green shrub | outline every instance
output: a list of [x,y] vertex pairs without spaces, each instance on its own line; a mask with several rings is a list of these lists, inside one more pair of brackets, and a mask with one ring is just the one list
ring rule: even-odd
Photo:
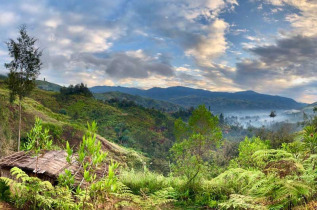
[[269,149],[269,141],[264,141],[259,138],[255,137],[251,138],[246,137],[244,141],[240,142],[239,147],[239,155],[236,159],[232,160],[230,164],[232,168],[237,167],[245,168],[254,167],[254,162],[252,158],[252,156],[256,151],[260,150]]
[[250,160],[253,166],[260,169],[263,169],[269,162],[283,160],[290,160],[290,159],[296,162],[296,160],[294,159],[292,154],[287,152],[284,150],[267,149],[265,150],[259,150],[255,152],[254,153],[250,158],[252,160]]
[[232,194],[231,196],[230,194],[230,199],[219,204],[219,207],[221,207],[221,209],[241,209],[248,210],[252,209],[263,210],[268,209],[262,204],[258,203],[254,197],[236,194]]
[[64,109],[60,109],[59,112],[60,114],[67,115],[67,111]]
[[248,190],[253,186],[261,179],[266,175],[260,171],[254,170],[247,170],[240,168],[236,168],[234,169],[230,169],[226,171],[210,181],[206,181],[203,190],[210,193],[210,194],[215,196],[216,198],[220,200],[230,198],[228,197],[232,194],[247,194]]
[[10,194],[11,196],[10,190],[10,186],[9,186],[2,180],[0,180],[0,200],[3,201],[8,202],[10,199]]
[[122,183],[129,187],[134,194],[142,195],[141,191],[146,194],[153,193],[155,192],[171,186],[171,184],[169,178],[165,177],[162,175],[148,171],[146,170],[145,172],[139,171],[129,170],[131,171],[122,171],[119,178]]
[[[12,187],[11,195],[11,199],[17,208],[26,209],[49,209],[54,207],[54,201],[53,197],[55,197],[54,188],[49,181],[43,181],[36,177],[29,177],[25,172],[18,168],[15,167],[10,170],[12,175],[16,179],[11,179],[3,177],[0,178],[1,180]],[[57,198],[54,199],[58,200]]]
[[54,138],[55,142],[60,142],[62,137],[63,130],[61,126],[56,124],[46,122],[42,124],[44,129],[48,129],[49,130],[49,134],[52,138],[53,140]]
[[282,179],[277,177],[273,174],[270,175],[260,180],[254,185],[249,189],[249,195],[253,196],[257,198],[263,198],[263,202],[271,201],[268,206],[272,209],[286,209],[286,208],[290,209],[294,206],[302,203],[309,199],[313,194],[313,189],[303,181],[288,178]]

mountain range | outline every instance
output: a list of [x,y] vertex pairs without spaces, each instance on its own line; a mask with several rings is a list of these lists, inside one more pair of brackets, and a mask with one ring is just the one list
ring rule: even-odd
[[[214,111],[218,112],[232,110],[270,110],[301,109],[310,105],[298,102],[293,99],[285,97],[258,93],[250,90],[238,92],[216,92],[200,89],[196,89],[187,87],[179,86],[164,88],[155,87],[147,90],[117,86],[95,86],[90,88],[91,91],[97,99],[108,100],[112,98],[116,98],[120,100],[130,100],[139,105],[150,108],[162,109],[164,107],[171,111],[177,110],[180,107],[188,108],[191,107],[195,107],[201,104],[204,104]],[[36,81],[38,87],[41,89],[58,92],[61,87],[60,85],[44,81]]]
[[132,101],[136,104],[146,108],[151,108],[167,112],[175,112],[181,109],[185,109],[182,106],[171,103],[167,101],[151,99],[152,98],[142,97],[143,96],[129,94],[116,91],[112,91],[114,92],[96,93],[93,94],[95,98],[100,100],[107,101],[111,100],[128,101]]
[[96,86],[89,89],[94,93],[114,92],[115,91],[128,94],[140,96],[158,100],[161,100],[176,104],[187,108],[192,106],[195,107],[201,104],[204,104],[209,107],[210,106],[212,111],[234,110],[263,109],[261,110],[280,109],[300,109],[306,106],[307,104],[298,102],[290,98],[257,93],[253,91],[245,91],[230,93],[232,92],[214,92],[201,89],[197,89],[179,86],[164,88],[159,88],[157,87],[146,90],[116,86]]

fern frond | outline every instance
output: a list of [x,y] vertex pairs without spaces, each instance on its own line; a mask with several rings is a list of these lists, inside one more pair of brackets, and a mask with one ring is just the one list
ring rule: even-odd
[[17,167],[13,167],[10,171],[12,175],[16,177],[16,179],[21,179],[23,183],[24,182],[26,181],[30,178],[29,177],[24,171]]
[[42,189],[47,189],[45,190],[53,191],[54,189],[54,188],[50,182],[48,181],[41,181],[40,183],[40,187],[42,187]]
[[230,199],[219,204],[219,208],[220,207],[223,209],[239,209],[252,210],[250,209],[257,210],[264,210],[268,208],[258,202],[255,202],[258,200],[255,198],[250,196],[235,194],[231,194],[230,197]]
[[4,183],[5,181],[5,184],[10,185],[13,183],[15,183],[15,181],[9,178],[5,177],[0,177],[0,181],[1,179]]
[[35,197],[35,199],[38,204],[38,206],[41,206],[41,209],[51,209],[52,207],[52,203],[53,205],[54,199],[52,197],[40,195],[41,194],[37,194]]

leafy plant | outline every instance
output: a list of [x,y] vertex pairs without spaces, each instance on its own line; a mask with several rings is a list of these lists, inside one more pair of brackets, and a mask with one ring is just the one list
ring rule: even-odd
[[305,155],[303,154],[305,150],[305,144],[303,142],[299,141],[293,141],[295,142],[287,143],[283,143],[282,145],[282,149],[290,153],[292,153],[295,158],[299,158],[301,155]]
[[303,141],[305,145],[310,151],[313,155],[314,154],[317,152],[317,137],[316,128],[313,126],[307,126],[304,130]]
[[0,200],[2,201],[6,201],[7,203],[10,199],[10,194],[11,196],[10,190],[10,186],[7,185],[6,182],[5,182],[2,180],[0,180]]
[[306,184],[300,181],[289,179],[281,179],[271,174],[266,178],[261,180],[255,185],[250,189],[250,195],[258,197],[266,197],[266,200],[271,202],[270,206],[273,208],[290,208],[308,199],[308,197],[312,195],[312,188]]
[[250,196],[235,194],[231,194],[230,197],[230,199],[219,204],[219,208],[220,207],[223,209],[243,209],[247,210],[252,209],[262,210],[267,209],[263,204],[257,203],[255,198]]
[[53,200],[52,196],[54,195],[54,188],[49,181],[43,181],[36,177],[29,177],[25,172],[15,166],[11,171],[12,176],[16,179],[11,179],[3,177],[0,178],[4,182],[12,187],[11,194],[11,198],[16,206],[16,207],[25,209],[30,208],[36,209],[37,208],[50,209],[53,205]]
[[239,150],[239,155],[236,159],[232,160],[231,164],[234,168],[235,163],[236,164],[240,167],[246,168],[253,167],[254,167],[254,162],[252,158],[252,156],[255,152],[259,150],[268,149],[269,147],[269,143],[268,141],[264,141],[257,137],[250,138],[246,137],[244,141],[240,142],[238,150]]
[[44,150],[48,150],[52,149],[53,145],[52,146],[52,141],[50,138],[48,129],[43,130],[42,124],[42,120],[37,117],[35,121],[35,125],[34,126],[27,135],[27,141],[24,145],[24,150],[29,151],[31,151],[36,158],[36,164],[35,173],[37,173],[38,169],[38,157],[40,153]]

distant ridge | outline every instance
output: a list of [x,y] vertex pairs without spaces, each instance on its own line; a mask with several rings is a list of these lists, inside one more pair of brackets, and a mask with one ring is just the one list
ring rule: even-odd
[[0,74],[0,80],[3,80],[7,78],[7,76],[2,74]]
[[[251,90],[236,92],[214,92],[206,90],[179,86],[164,88],[155,87],[147,90],[117,86],[96,86],[89,88],[94,94],[101,93],[117,92],[158,100],[164,101],[184,107],[195,107],[201,104],[204,104],[209,107],[210,106],[211,110],[218,112],[230,110],[273,110],[284,109],[282,110],[291,109],[308,109],[313,106],[313,104],[309,105],[304,103],[300,103],[290,98],[280,96],[263,94]],[[38,88],[46,90],[58,92],[62,86],[50,82],[37,80],[39,81],[36,81]],[[133,97],[126,95],[121,97],[132,99],[138,104],[146,104],[146,108],[150,104],[150,100],[137,97]],[[0,79],[5,79],[5,75],[0,75]],[[169,107],[174,107],[169,103]],[[160,103],[161,107],[164,103]],[[157,106],[156,102],[155,106]]]
[[115,91],[117,92],[96,93],[94,93],[94,97],[99,100],[108,101],[112,99],[116,99],[120,101],[125,101],[123,100],[132,101],[138,105],[139,105],[146,108],[151,108],[167,112],[174,112],[184,108],[179,105],[174,104],[167,101],[158,100],[137,95],[135,95],[119,92]]
[[36,82],[35,82],[38,88],[41,89],[49,91],[59,92],[61,87],[63,87],[59,85],[54,83],[53,83],[41,80],[36,80]]
[[[37,87],[40,89],[50,91],[59,92],[61,87],[63,87],[59,85],[54,83],[53,83],[41,80],[36,80],[35,82]],[[6,75],[0,74],[0,80],[4,80],[8,77]]]
[[197,106],[204,103],[206,106],[210,106],[213,111],[233,110],[264,109],[262,110],[279,109],[300,109],[307,105],[307,104],[297,102],[290,98],[257,93],[251,90],[236,92],[233,93],[229,92],[213,92],[205,90],[179,86],[164,88],[155,87],[147,90],[144,90],[136,88],[131,88],[116,86],[96,86],[89,89],[94,93],[118,92],[141,96],[154,99],[167,101],[184,107]]

